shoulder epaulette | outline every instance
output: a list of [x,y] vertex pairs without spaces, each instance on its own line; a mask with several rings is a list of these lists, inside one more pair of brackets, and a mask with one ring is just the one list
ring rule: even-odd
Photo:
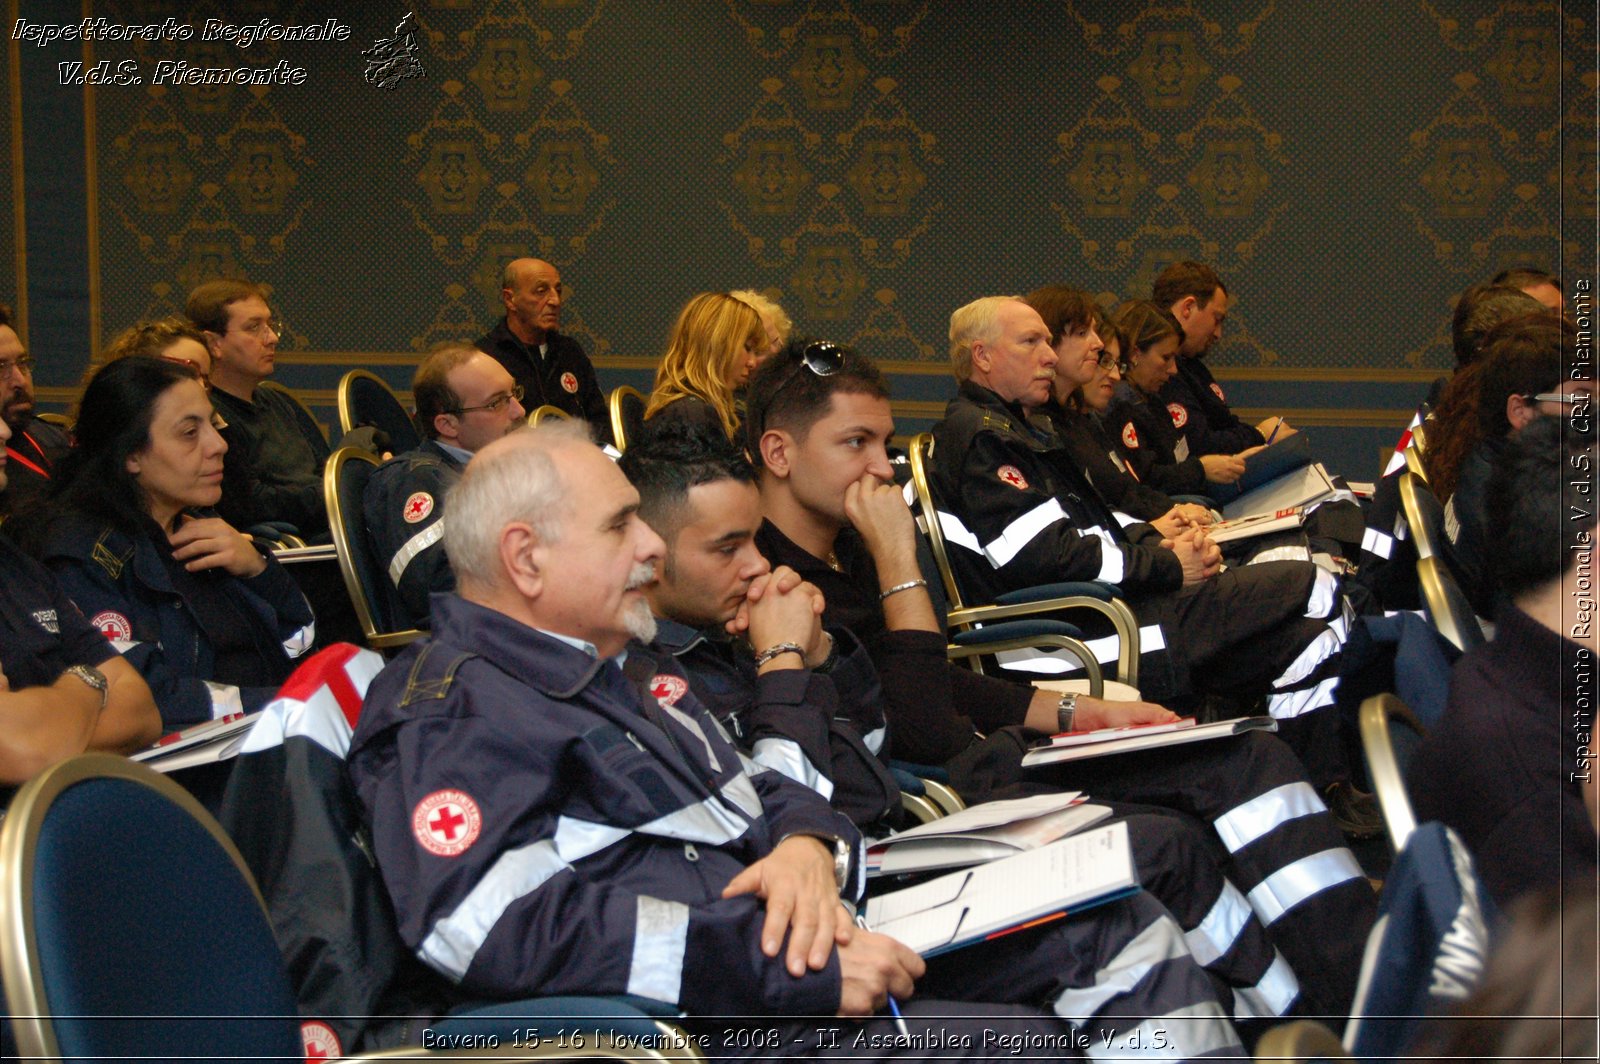
[[119,555],[106,544],[107,538],[114,534],[114,530],[108,527],[102,531],[91,551],[91,559],[101,566],[113,581],[118,580],[128,560],[135,552],[131,544],[125,552]]
[[457,653],[455,657],[444,664],[443,668],[436,673],[429,667],[440,653],[447,652],[437,643],[430,643],[417,656],[408,676],[405,691],[401,699],[401,706],[409,706],[419,702],[441,700],[446,697],[457,673],[462,664],[477,655],[467,652]]

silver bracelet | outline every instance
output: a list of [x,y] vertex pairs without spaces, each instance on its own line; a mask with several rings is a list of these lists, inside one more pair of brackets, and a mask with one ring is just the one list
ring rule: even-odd
[[788,641],[784,641],[773,645],[760,652],[755,659],[755,663],[758,669],[782,654],[793,653],[800,656],[803,665],[805,658],[805,650],[799,644]]
[[896,585],[880,593],[880,601],[886,600],[897,593],[918,587],[927,588],[927,581],[921,578]]

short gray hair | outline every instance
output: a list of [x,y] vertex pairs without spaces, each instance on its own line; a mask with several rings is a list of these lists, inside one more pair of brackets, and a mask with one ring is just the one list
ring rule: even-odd
[[445,513],[443,543],[458,580],[493,588],[503,583],[499,551],[501,533],[510,522],[527,522],[542,543],[557,543],[570,510],[571,489],[563,480],[551,456],[554,450],[576,443],[593,443],[588,423],[579,419],[552,419],[537,426],[519,429],[476,454],[457,484],[449,491]]
[[992,342],[997,338],[999,331],[997,313],[1000,306],[1008,302],[1020,301],[1021,296],[992,296],[980,298],[959,308],[951,314],[949,332],[951,365],[958,382],[970,380],[972,368],[972,348],[975,342]]

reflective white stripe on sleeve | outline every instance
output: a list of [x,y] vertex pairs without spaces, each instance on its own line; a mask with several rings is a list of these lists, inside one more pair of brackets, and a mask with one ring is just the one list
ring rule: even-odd
[[1394,546],[1394,538],[1375,529],[1370,527],[1364,530],[1361,550],[1367,552],[1384,559],[1391,558]]
[[886,737],[886,725],[865,734],[862,739],[864,744],[873,754],[881,754]]
[[290,659],[297,659],[306,653],[315,642],[315,619],[304,626],[282,642],[282,647]]
[[1132,525],[1142,523],[1142,519],[1130,515],[1119,511],[1113,511],[1114,518],[1120,527],[1126,528]]
[[618,460],[622,457],[622,453],[611,444],[604,444],[601,449],[604,454],[614,462]]
[[1234,988],[1234,1016],[1235,1020],[1269,1019],[1285,1015],[1299,996],[1298,982],[1285,957],[1275,950],[1275,959],[1263,977],[1253,988]]
[[918,502],[915,483],[909,480],[903,485],[902,494],[907,505],[912,507],[916,506]]
[[1066,519],[1066,514],[1057,499],[1051,498],[1011,521],[998,537],[984,546],[983,553],[994,568],[999,569],[1007,564],[1042,532],[1055,523]]
[[675,1004],[680,998],[690,913],[688,907],[682,903],[640,895],[637,900],[635,936],[629,972],[627,993]]
[[789,778],[830,799],[834,789],[832,782],[811,763],[798,743],[786,738],[768,737],[755,741],[752,750],[753,760],[758,764]]
[[1309,783],[1298,781],[1272,789],[1232,808],[1214,820],[1215,830],[1231,853],[1236,853],[1284,823],[1305,816],[1326,812],[1326,807]]
[[1076,1027],[1082,1027],[1114,998],[1130,991],[1156,966],[1187,955],[1188,947],[1180,928],[1170,916],[1164,915],[1153,921],[1129,941],[1106,966],[1097,971],[1089,985],[1067,989],[1053,1001],[1054,1011]]
[[1396,516],[1394,527],[1394,539],[1398,541],[1405,541],[1409,536],[1409,525],[1403,513]]
[[962,547],[974,553],[983,554],[983,548],[976,536],[970,532],[955,514],[940,510],[938,514],[940,529],[947,543]]
[[1397,448],[1391,456],[1382,474],[1382,479],[1385,479],[1392,475],[1405,465],[1404,449]]
[[504,852],[450,914],[437,922],[417,950],[420,959],[459,982],[487,937],[512,904],[535,891],[557,873],[569,868],[572,862],[595,853],[629,835],[626,829],[563,817],[558,822],[554,837]]
[[1363,872],[1348,848],[1336,847],[1308,856],[1275,872],[1250,892],[1248,897],[1252,907],[1268,927],[1284,914],[1302,902],[1326,889],[1354,879],[1363,878]]
[[1461,531],[1461,524],[1455,508],[1455,498],[1453,494],[1450,499],[1446,502],[1443,511],[1443,529],[1448,540],[1454,545],[1458,542]]
[[[1083,667],[1067,651],[1036,648],[1024,648],[999,653],[995,658],[1004,667],[1021,671],[1052,675],[1080,671]],[[1093,657],[1102,664],[1114,664],[1118,659],[1119,641],[1117,636],[1111,635],[1085,641]],[[1147,625],[1140,628],[1141,654],[1165,649],[1164,635],[1159,625]]]
[[1332,613],[1338,597],[1338,582],[1334,575],[1326,570],[1319,568],[1316,572],[1313,587],[1308,598],[1308,604],[1304,616],[1308,618],[1317,619],[1326,618]]
[[1339,676],[1327,677],[1313,688],[1270,695],[1268,699],[1268,712],[1274,719],[1285,720],[1334,704],[1335,698],[1334,694],[1339,682]]
[[1185,940],[1197,963],[1203,966],[1209,965],[1231,950],[1253,913],[1246,899],[1231,882],[1224,879],[1223,888],[1211,909],[1195,928],[1185,932]]
[[444,528],[444,522],[441,518],[412,537],[396,551],[388,566],[388,573],[392,582],[397,586],[400,584],[405,570],[411,562],[425,550],[442,539]]
[[211,681],[204,681],[210,695],[213,720],[232,714],[244,712],[240,690],[237,686],[218,683]]
[[1094,579],[1105,583],[1120,584],[1125,574],[1125,557],[1121,547],[1106,530],[1096,526],[1084,534],[1095,534],[1101,541],[1101,567]]

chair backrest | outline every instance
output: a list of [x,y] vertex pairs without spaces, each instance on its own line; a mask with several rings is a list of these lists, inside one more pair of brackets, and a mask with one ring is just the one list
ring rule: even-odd
[[527,421],[530,426],[535,426],[549,418],[568,419],[572,416],[567,412],[555,406],[546,404],[536,408],[527,416]]
[[346,434],[363,425],[372,425],[389,436],[391,453],[398,454],[421,446],[421,436],[413,419],[402,402],[385,381],[367,370],[352,369],[340,380],[337,391],[337,406],[341,432]]
[[1426,431],[1423,425],[1419,424],[1411,430],[1411,441],[1410,446],[1420,454],[1425,453],[1427,446]]
[[316,425],[326,440],[328,433],[327,425],[289,388],[273,380],[264,380],[257,386],[283,394],[294,402],[311,422]]
[[70,433],[74,426],[73,420],[64,414],[55,412],[44,412],[35,414],[36,419],[64,430]]
[[67,760],[40,774],[18,793],[0,830],[0,954],[8,1008],[22,1056],[74,1059],[302,1060],[305,1052],[295,1003],[262,901],[243,859],[210,815],[183,788],[148,768],[112,755],[88,754]]
[[1441,556],[1419,558],[1417,565],[1418,581],[1422,594],[1425,612],[1431,624],[1451,643],[1459,650],[1465,652],[1485,643],[1486,639],[1473,607]]
[[1425,480],[1408,471],[1399,475],[1398,485],[1403,512],[1411,532],[1418,558],[1436,557],[1442,551],[1444,519],[1443,508]]
[[[1402,700],[1390,693],[1380,693],[1364,700],[1359,710],[1359,730],[1368,768],[1393,849],[1397,853],[1403,849],[1409,836],[1415,830],[1416,821],[1404,782],[1405,766],[1424,729]],[[1409,730],[1414,738],[1401,749],[1397,749],[1390,721]]]
[[358,447],[343,447],[330,456],[323,473],[324,498],[341,575],[369,647],[380,648],[403,645],[420,637],[424,633],[408,626],[396,592],[373,553],[365,532],[364,497],[366,486],[379,464],[376,457]]
[[1422,456],[1422,450],[1408,444],[1403,453],[1403,457],[1406,469],[1420,480],[1426,483],[1428,479],[1426,465]]
[[1312,1020],[1295,1020],[1275,1026],[1264,1033],[1257,1044],[1254,1059],[1261,1062],[1272,1061],[1288,1064],[1315,1064],[1322,1061],[1347,1061],[1352,1059],[1334,1032],[1319,1022]]
[[636,438],[643,426],[646,401],[644,395],[630,386],[622,385],[613,390],[608,397],[608,407],[614,443],[618,451],[625,451],[628,440]]
[[951,566],[936,501],[933,494],[930,468],[935,440],[931,433],[923,432],[913,437],[908,448],[913,485],[920,512],[919,524],[924,530],[943,584],[950,610],[964,609],[964,603]]

